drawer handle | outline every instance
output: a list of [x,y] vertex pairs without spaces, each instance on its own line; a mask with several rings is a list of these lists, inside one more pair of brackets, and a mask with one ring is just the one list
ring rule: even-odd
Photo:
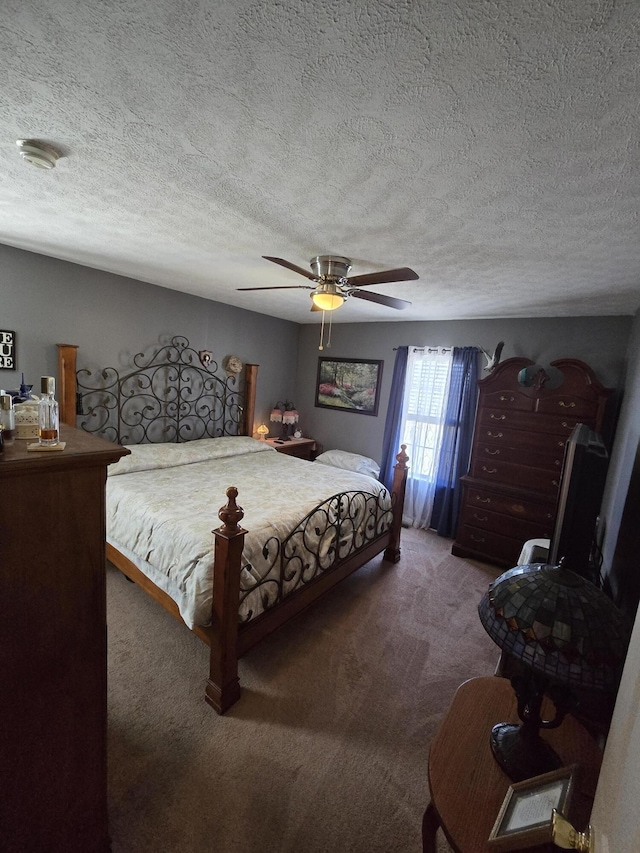
[[494,420],[502,421],[506,419],[506,415],[502,414],[498,416],[497,416],[492,413],[491,412],[490,417],[490,418]]
[[473,518],[481,522],[485,522],[488,521],[488,516],[484,515],[485,516],[481,516],[476,513],[473,513]]
[[490,437],[501,438],[503,437],[503,433],[499,432],[495,433],[490,432],[492,431],[487,431],[487,436]]
[[550,513],[547,513],[547,517],[548,519],[552,519],[553,517],[554,516]]
[[554,464],[559,467],[562,463],[562,460],[556,459],[555,461],[554,459]]
[[566,428],[569,429],[573,429],[573,426],[575,426],[575,424],[570,424],[566,422],[563,421],[561,425]]
[[554,480],[552,480],[552,485],[556,487],[559,487],[559,485],[558,481]]
[[486,447],[485,452],[490,455],[499,455],[501,451],[500,450],[500,449],[491,450],[490,448]]
[[566,403],[563,401],[559,401],[559,406],[563,408],[575,408],[576,405],[575,402]]
[[476,495],[476,500],[479,502],[485,503],[489,503],[491,502],[491,498],[487,497],[488,498],[481,498],[480,496]]
[[495,473],[499,470],[496,468],[487,468],[486,466],[482,466],[482,470],[490,474]]
[[484,543],[486,538],[482,537],[478,537],[472,534],[470,536],[471,540],[475,542]]
[[557,443],[559,447],[564,448],[566,442],[562,441],[558,441]]
[[499,399],[501,400],[499,401],[505,401],[512,402],[516,399],[512,396],[500,395]]

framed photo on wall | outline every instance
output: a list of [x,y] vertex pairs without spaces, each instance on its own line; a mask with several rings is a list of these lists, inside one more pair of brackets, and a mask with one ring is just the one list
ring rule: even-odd
[[16,335],[14,331],[4,330],[0,330],[0,369],[11,370],[16,370]]
[[383,364],[383,360],[336,358],[319,357],[318,361],[315,406],[324,408],[377,416],[378,411]]

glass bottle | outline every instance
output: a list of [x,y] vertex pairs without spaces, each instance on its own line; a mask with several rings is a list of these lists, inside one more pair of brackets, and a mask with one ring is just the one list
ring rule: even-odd
[[15,416],[13,408],[13,399],[11,395],[4,393],[0,395],[0,423],[2,423],[4,444],[12,444],[15,437]]
[[46,376],[41,378],[41,396],[38,405],[38,424],[39,444],[45,446],[50,446],[57,445],[59,441],[59,415],[58,404],[55,398],[55,377]]

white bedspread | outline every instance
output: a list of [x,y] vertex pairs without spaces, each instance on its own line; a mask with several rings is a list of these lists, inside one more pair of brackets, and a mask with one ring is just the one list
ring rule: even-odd
[[[226,488],[234,485],[238,490],[238,504],[245,510],[242,526],[248,530],[243,555],[240,616],[243,620],[258,615],[275,600],[277,565],[273,565],[274,544],[263,554],[265,543],[273,536],[282,541],[307,514],[334,493],[358,491],[380,496],[381,509],[373,520],[378,533],[387,529],[391,521],[390,498],[383,485],[366,476],[319,465],[280,454],[264,443],[245,437],[232,437],[166,445],[140,445],[128,448],[133,452],[110,467],[107,488],[107,540],[145,572],[153,582],[174,599],[187,626],[210,625],[213,569],[213,528],[220,526],[217,510],[226,503]],[[319,554],[320,568],[326,568],[332,558],[330,551],[336,547],[335,535],[324,535],[312,546]],[[301,574],[314,575],[317,565],[305,570],[295,562],[283,590],[285,595],[301,583]],[[340,550],[350,547],[346,539],[359,536],[346,525],[341,532]]]

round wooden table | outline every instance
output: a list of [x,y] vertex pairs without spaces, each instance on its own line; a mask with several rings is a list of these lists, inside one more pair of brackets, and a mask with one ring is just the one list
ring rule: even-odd
[[[436,853],[436,832],[440,826],[455,853],[490,853],[487,841],[511,782],[494,759],[489,742],[492,725],[501,722],[518,722],[515,694],[508,680],[497,676],[469,680],[459,687],[430,747],[428,773],[431,801],[424,814],[422,832],[424,853]],[[556,751],[565,765],[579,764],[578,783],[573,795],[569,817],[577,829],[584,830],[588,824],[603,754],[594,739],[580,723],[569,714],[557,729],[542,730],[541,735]],[[547,844],[528,849],[530,853],[553,853],[553,845]],[[544,715],[554,717],[553,705],[543,705]]]

